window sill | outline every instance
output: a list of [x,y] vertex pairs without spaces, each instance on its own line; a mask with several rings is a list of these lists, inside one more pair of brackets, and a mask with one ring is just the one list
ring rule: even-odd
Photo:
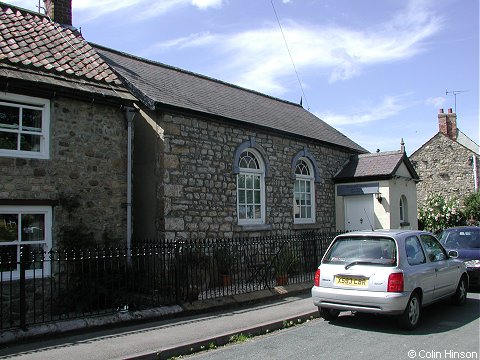
[[59,204],[59,200],[43,199],[0,199],[0,205],[21,206],[43,206],[58,206]]
[[234,228],[235,231],[246,231],[244,232],[253,231],[251,232],[258,231],[271,231],[272,229],[272,225],[266,224],[253,224],[251,225],[236,225]]
[[11,158],[30,159],[49,160],[49,154],[44,151],[42,152],[28,152],[14,151],[2,149],[0,149],[0,156],[3,157]]
[[408,222],[401,222],[400,225],[402,227],[406,226],[410,226],[410,223]]
[[295,230],[313,229],[318,229],[320,228],[319,224],[315,223],[297,223],[292,225],[292,229]]

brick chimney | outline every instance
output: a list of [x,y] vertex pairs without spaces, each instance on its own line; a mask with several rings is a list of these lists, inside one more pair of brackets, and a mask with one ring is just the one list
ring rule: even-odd
[[439,127],[439,132],[445,135],[456,142],[457,136],[457,128],[456,115],[450,107],[445,115],[444,109],[439,109],[438,119]]
[[44,0],[45,10],[46,8],[46,14],[54,21],[61,24],[61,25],[72,26],[72,0]]

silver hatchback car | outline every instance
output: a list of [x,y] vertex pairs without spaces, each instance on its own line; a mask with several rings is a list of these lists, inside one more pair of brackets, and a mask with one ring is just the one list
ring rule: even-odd
[[341,311],[350,311],[380,314],[398,315],[400,325],[407,329],[414,329],[418,325],[422,307],[450,296],[454,303],[461,305],[466,301],[468,285],[468,277],[465,264],[453,258],[454,252],[448,253],[430,232],[411,230],[377,230],[346,233],[336,237],[328,248],[316,273],[312,295],[314,304],[319,308],[320,316],[327,320],[331,320],[337,317]]

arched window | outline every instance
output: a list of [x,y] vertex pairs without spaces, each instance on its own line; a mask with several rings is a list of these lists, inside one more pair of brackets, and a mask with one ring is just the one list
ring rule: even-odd
[[315,192],[313,166],[307,158],[301,158],[296,162],[295,169],[294,196],[294,223],[315,223]]
[[249,148],[240,153],[238,164],[239,172],[237,175],[237,205],[238,225],[261,224],[265,223],[265,206],[264,185],[265,167],[262,159],[259,153],[253,149]]
[[400,223],[404,223],[408,222],[408,211],[407,200],[405,196],[403,195],[402,195],[399,202],[399,209],[400,219]]

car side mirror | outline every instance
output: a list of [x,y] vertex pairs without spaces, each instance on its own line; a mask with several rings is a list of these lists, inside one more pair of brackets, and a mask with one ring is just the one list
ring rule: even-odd
[[458,257],[458,252],[455,250],[450,250],[448,253],[449,257],[456,258]]

